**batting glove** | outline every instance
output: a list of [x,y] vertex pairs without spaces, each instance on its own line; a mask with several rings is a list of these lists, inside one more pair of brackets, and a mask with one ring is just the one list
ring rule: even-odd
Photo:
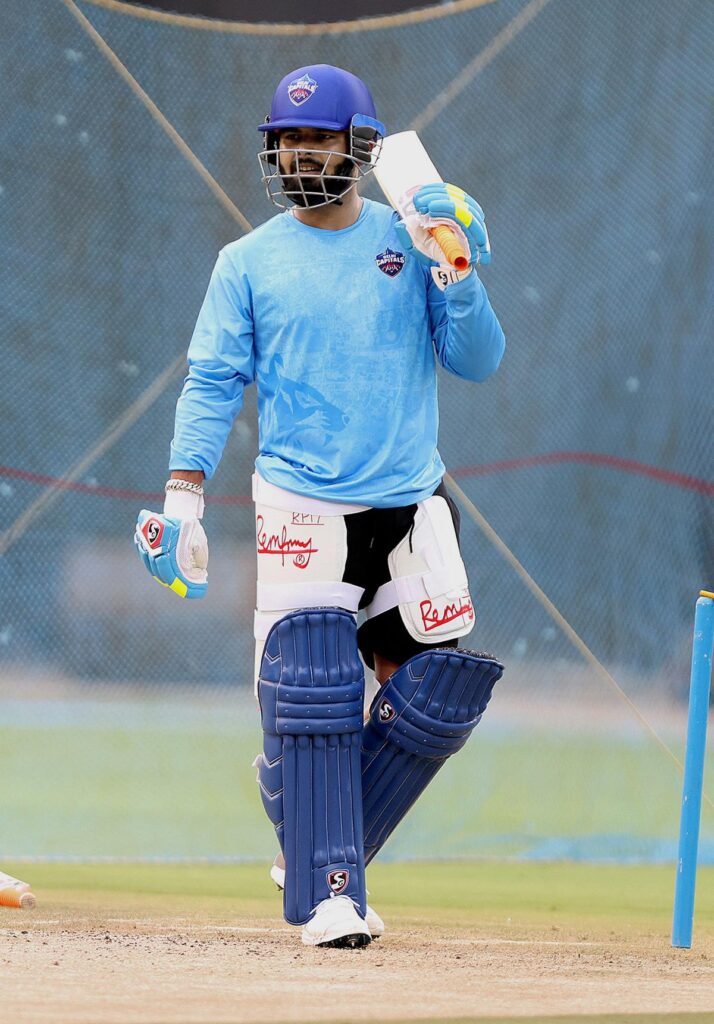
[[413,212],[409,212],[395,227],[401,242],[405,249],[421,261],[429,265],[446,263],[443,252],[430,234],[430,229],[442,224],[448,225],[458,237],[471,265],[488,264],[491,259],[490,243],[482,209],[478,203],[461,188],[442,182],[423,186],[410,198]]
[[[166,508],[162,514],[143,509],[139,514],[134,537],[139,556],[152,577],[161,585],[169,588],[181,597],[191,599],[204,597],[207,589],[208,544],[204,530],[196,514],[183,518],[166,514]],[[171,499],[176,496],[168,493],[166,505],[171,511]]]

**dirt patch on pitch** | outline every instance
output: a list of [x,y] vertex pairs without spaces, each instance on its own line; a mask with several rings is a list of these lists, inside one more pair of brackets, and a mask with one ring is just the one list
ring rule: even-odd
[[432,924],[404,920],[392,926],[384,938],[362,951],[318,950],[301,946],[298,930],[262,918],[209,924],[188,919],[96,919],[77,911],[53,917],[7,912],[0,914],[0,971],[4,980],[0,1012],[1,1024],[241,1024],[296,1021],[361,1021],[615,1013],[714,1012],[714,940],[705,940],[693,951],[673,951],[664,936],[592,936],[435,929]]

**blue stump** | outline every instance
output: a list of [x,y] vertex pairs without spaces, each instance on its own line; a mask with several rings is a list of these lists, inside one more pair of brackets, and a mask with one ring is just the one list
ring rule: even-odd
[[702,591],[696,604],[691,673],[686,751],[672,933],[672,946],[682,948],[691,948],[692,940],[698,845],[701,810],[705,751],[714,636],[714,593]]

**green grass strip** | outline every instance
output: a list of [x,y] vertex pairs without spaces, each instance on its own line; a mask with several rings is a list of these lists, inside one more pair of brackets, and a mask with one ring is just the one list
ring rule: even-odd
[[[490,929],[496,932],[520,929],[561,929],[592,938],[605,937],[612,932],[669,934],[674,886],[674,867],[645,865],[542,864],[446,861],[375,864],[367,871],[371,902],[381,911],[403,920],[419,919],[460,928]],[[279,895],[268,876],[268,864],[225,865],[8,863],[3,869],[31,883],[41,901],[43,893],[81,900],[100,894],[107,905],[118,906],[144,902],[158,912],[163,905],[168,913],[203,906],[207,914],[247,914],[272,916],[279,913]],[[695,926],[696,934],[714,936],[714,867],[699,869]]]

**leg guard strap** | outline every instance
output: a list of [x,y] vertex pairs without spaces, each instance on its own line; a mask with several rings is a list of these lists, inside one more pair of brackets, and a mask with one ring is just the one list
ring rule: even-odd
[[463,746],[478,723],[490,698],[493,687],[502,674],[504,667],[488,655],[452,648],[431,650],[409,659],[390,678],[375,698],[362,739],[362,776],[366,864],[372,859],[446,760]]
[[305,610],[288,614],[272,627],[265,644],[258,687],[264,736],[264,752],[258,763],[258,776],[265,808],[276,829],[286,861],[284,913],[288,923],[305,924],[318,903],[334,894],[351,896],[364,916],[366,910],[360,758],[364,687],[364,674],[358,654],[354,616],[339,608]]

